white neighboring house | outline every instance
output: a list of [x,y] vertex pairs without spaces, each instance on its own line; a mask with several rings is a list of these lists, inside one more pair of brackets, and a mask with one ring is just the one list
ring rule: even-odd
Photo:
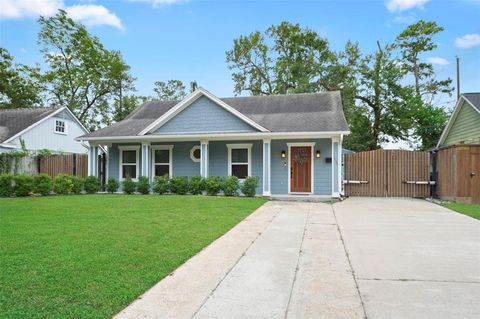
[[24,141],[26,149],[31,151],[43,149],[48,149],[55,153],[87,153],[88,149],[88,145],[75,140],[76,137],[83,135],[89,132],[66,106],[61,108],[45,108],[0,110],[0,153],[21,149],[21,140]]

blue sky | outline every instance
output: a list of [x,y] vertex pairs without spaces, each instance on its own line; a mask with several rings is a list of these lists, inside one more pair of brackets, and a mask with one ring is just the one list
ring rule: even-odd
[[[107,48],[120,50],[137,80],[135,84],[139,94],[152,94],[153,82],[158,80],[179,79],[187,83],[194,80],[218,96],[233,96],[233,83],[225,59],[225,52],[232,47],[233,39],[256,30],[264,30],[269,26],[286,20],[315,30],[328,39],[333,49],[340,50],[348,39],[358,41],[362,51],[368,53],[375,49],[375,43],[377,39],[383,43],[390,42],[410,23],[419,19],[434,20],[446,30],[436,37],[439,48],[423,57],[433,61],[439,78],[455,77],[455,55],[461,58],[462,92],[480,91],[480,0],[468,0],[450,1],[442,0],[332,1],[258,1],[154,0],[69,1],[57,0],[0,0],[0,45],[8,49],[14,56],[17,62],[31,64],[42,61],[36,41],[39,28],[36,21],[39,14],[51,15],[59,8],[65,8],[73,18],[87,25],[91,33],[99,37]],[[437,102],[450,106],[454,98],[443,97]]]

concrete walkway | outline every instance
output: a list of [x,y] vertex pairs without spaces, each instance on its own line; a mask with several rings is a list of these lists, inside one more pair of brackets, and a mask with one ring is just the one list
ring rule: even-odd
[[234,228],[177,269],[174,273],[165,278],[116,316],[117,318],[395,318],[480,318],[480,235],[480,222],[422,200],[396,199],[350,198],[343,202],[334,204],[271,201],[267,203]]
[[267,203],[234,228],[176,270],[173,274],[160,282],[116,316],[116,318],[303,318],[364,318],[363,310],[346,254],[340,239],[331,205],[320,203],[300,203],[272,201]]

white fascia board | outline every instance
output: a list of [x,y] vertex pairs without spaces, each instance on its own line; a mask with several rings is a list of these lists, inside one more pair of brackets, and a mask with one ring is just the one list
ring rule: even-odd
[[342,135],[345,135],[351,133],[348,131],[332,131],[328,132],[264,132],[225,134],[186,134],[176,135],[172,134],[166,135],[154,135],[134,136],[102,137],[80,138],[76,139],[80,141],[88,141],[100,143],[112,143],[129,141],[132,142],[153,141],[157,142],[172,141],[177,141],[220,140],[242,140],[283,139],[303,139],[332,138],[338,138]]
[[19,146],[12,144],[8,144],[0,143],[0,147],[3,148],[16,149],[20,148]]
[[254,127],[262,132],[268,132],[268,130],[244,115],[212,94],[203,88],[199,88],[196,90],[152,123],[138,134],[142,136],[146,134],[159,128],[173,118],[196,100],[202,96],[205,96],[226,110],[242,120],[253,127]]

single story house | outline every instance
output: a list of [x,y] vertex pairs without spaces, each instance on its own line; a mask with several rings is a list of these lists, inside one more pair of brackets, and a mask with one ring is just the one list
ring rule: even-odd
[[218,98],[201,87],[180,101],[155,101],[147,103],[133,112],[124,120],[94,132],[78,137],[78,141],[89,142],[89,175],[98,175],[97,158],[98,146],[107,146],[107,175],[122,181],[127,175],[134,179],[145,175],[151,180],[156,176],[167,174],[171,176],[224,176],[233,175],[241,179],[247,176],[258,176],[259,182],[257,193],[265,196],[280,195],[340,196],[342,187],[341,177],[342,139],[349,131],[343,112],[340,92],[223,98]]
[[460,95],[453,112],[437,144],[437,149],[451,145],[466,144],[480,144],[480,93],[465,93]]
[[24,143],[26,149],[32,151],[43,149],[47,149],[54,152],[75,153],[86,153],[89,145],[85,145],[74,139],[80,135],[83,135],[89,132],[67,107],[57,108],[50,107],[48,108],[35,108],[29,109],[25,108],[0,110],[0,153],[22,149],[22,143]]

